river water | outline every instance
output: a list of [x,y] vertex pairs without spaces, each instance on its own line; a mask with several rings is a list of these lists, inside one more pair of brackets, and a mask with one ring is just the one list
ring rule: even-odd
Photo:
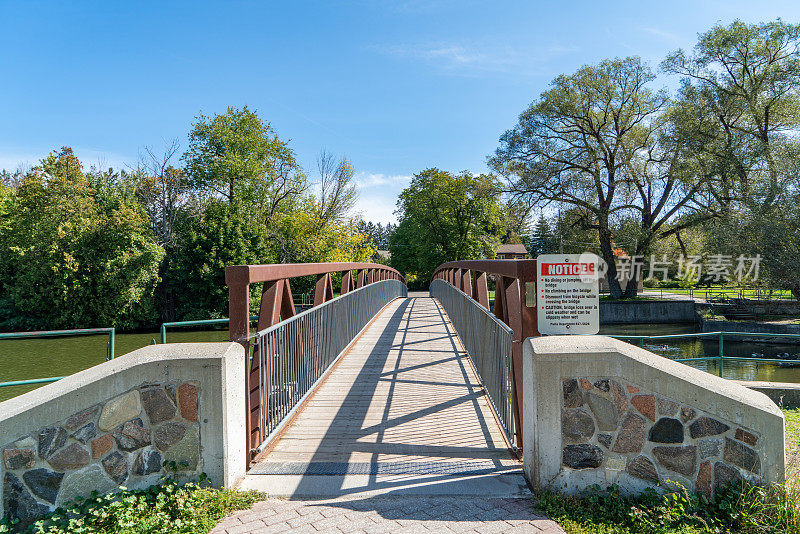
[[[800,383],[800,367],[789,367],[793,363],[776,364],[755,363],[741,360],[731,361],[725,360],[723,367],[723,377],[730,379],[757,381],[790,382]],[[705,357],[718,357],[719,347],[717,339],[713,337],[704,339],[664,340],[645,342],[644,348],[659,355],[673,359]],[[727,357],[751,357],[756,354],[763,358],[775,358],[782,354],[797,355],[800,351],[800,345],[794,344],[763,343],[739,341],[732,337],[726,337],[723,344],[723,355]],[[599,333],[610,335],[663,335],[687,333],[694,333],[699,331],[695,325],[658,324],[660,325],[644,324],[640,325],[602,325]],[[717,361],[707,362],[687,362],[687,364],[714,374],[719,374]],[[639,341],[630,341],[637,344]]]
[[[0,382],[69,375],[106,361],[108,335],[90,336],[9,340],[0,340]],[[115,355],[118,357],[159,340],[160,333],[116,334]],[[228,341],[228,330],[190,331],[168,331],[168,342],[197,342]],[[0,391],[0,401],[13,397],[39,387],[44,384],[37,385],[2,387]]]
[[[94,336],[16,340],[0,340],[0,382],[68,375],[106,361],[107,335]],[[773,364],[757,364],[744,361],[731,362],[725,361],[723,374],[724,378],[800,383],[800,367],[794,368],[783,367]],[[669,358],[710,357],[718,355],[717,340],[688,339],[660,341],[645,344],[646,349]],[[726,356],[749,357],[754,353],[763,354],[765,358],[773,358],[778,354],[785,353],[796,354],[800,352],[800,345],[784,345],[730,341],[726,339],[723,352]],[[601,334],[632,335],[660,335],[697,332],[695,325],[606,325],[601,328]],[[188,331],[175,330],[168,332],[168,342],[198,342],[227,341],[228,330]],[[115,352],[118,357],[159,340],[159,333],[135,333],[131,334],[117,334]],[[19,395],[43,384],[0,388],[0,401]],[[718,375],[716,362],[692,362],[692,366]]]

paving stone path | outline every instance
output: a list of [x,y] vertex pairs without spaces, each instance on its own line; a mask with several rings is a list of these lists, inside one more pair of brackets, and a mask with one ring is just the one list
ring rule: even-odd
[[564,532],[555,522],[536,513],[530,498],[427,497],[419,496],[378,496],[364,499],[342,498],[318,501],[303,501],[272,499],[256,503],[250,510],[238,512],[225,519],[213,530],[211,534],[261,534],[285,532],[298,533],[409,533],[448,532],[469,533],[542,533],[555,534]]

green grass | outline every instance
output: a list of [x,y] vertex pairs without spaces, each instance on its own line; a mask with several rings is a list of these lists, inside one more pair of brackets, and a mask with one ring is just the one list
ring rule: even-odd
[[[723,286],[712,286],[707,288],[706,287],[690,289],[684,288],[661,288],[657,287],[651,288],[644,287],[644,291],[653,291],[657,292],[661,290],[666,293],[683,294],[689,295],[691,291],[698,297],[704,297],[707,291],[715,296],[722,294],[729,297],[739,297],[740,291],[745,298],[756,298],[764,294],[765,290],[760,291],[750,288],[729,287]],[[772,298],[794,299],[790,291],[786,290],[772,289]]]
[[[184,485],[169,480],[145,490],[125,490],[104,496],[93,495],[90,499],[77,501],[57,510],[42,520],[28,527],[26,533],[71,534],[206,534],[225,516],[236,510],[246,509],[262,497],[257,492],[244,492],[232,490],[219,490],[192,483]],[[0,524],[0,533],[14,532],[14,526],[2,520]]]

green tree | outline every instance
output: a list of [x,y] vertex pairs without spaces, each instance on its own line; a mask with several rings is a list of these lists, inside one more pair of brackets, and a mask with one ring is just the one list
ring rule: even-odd
[[[178,229],[181,236],[181,243],[166,260],[164,283],[164,293],[172,299],[176,317],[182,320],[189,320],[228,317],[228,293],[225,281],[225,268],[230,265],[275,263],[276,258],[274,248],[270,245],[265,227],[252,220],[247,214],[217,199],[208,202],[199,216],[180,219]],[[254,289],[253,298],[257,297]]]
[[288,143],[279,139],[271,125],[245,106],[241,109],[229,108],[225,114],[211,117],[199,116],[189,134],[189,148],[183,157],[190,185],[204,196],[221,198],[231,203],[238,201],[263,223],[269,225],[283,209],[306,190],[306,181],[294,154]]
[[800,123],[800,25],[788,24],[779,19],[769,23],[747,24],[737,20],[727,26],[719,25],[700,35],[692,55],[678,49],[661,64],[664,71],[682,76],[681,96],[686,112],[681,123],[697,141],[692,148],[707,157],[714,165],[715,170],[725,175],[736,199],[752,207],[768,208],[774,203],[791,177],[786,171],[787,159],[780,156],[793,142],[792,138]]
[[791,289],[800,299],[800,281],[791,259],[797,253],[795,245],[800,237],[800,219],[796,209],[800,186],[797,180],[800,148],[796,135],[800,122],[800,25],[786,23],[779,19],[768,23],[746,24],[738,20],[728,25],[718,25],[700,35],[692,54],[679,50],[671,54],[662,65],[664,71],[681,76],[678,129],[685,138],[692,140],[691,149],[700,172],[716,173],[725,187],[718,194],[730,200],[730,207],[720,218],[705,225],[704,251],[713,254],[762,256],[761,282]]
[[86,174],[71,149],[65,147],[51,154],[25,176],[12,197],[10,210],[0,238],[2,264],[5,272],[2,329],[39,328],[69,328],[111,326],[130,328],[150,323],[154,320],[153,291],[158,279],[158,266],[164,253],[155,243],[146,218],[140,207],[121,194],[116,196],[107,191],[102,196],[94,186],[95,178]]
[[466,172],[456,175],[432,167],[416,174],[410,185],[400,195],[398,202],[399,223],[394,233],[390,246],[392,266],[415,277],[422,285],[428,283],[436,267],[443,262],[493,256],[502,236],[505,231],[503,207],[500,199],[501,190],[497,179],[491,175],[476,175]]
[[639,230],[634,255],[647,255],[654,241],[676,231],[668,225],[675,217],[686,212],[699,214],[697,221],[719,209],[717,198],[710,191],[715,175],[695,173],[682,138],[674,133],[674,125],[665,113],[670,101],[663,90],[655,91],[647,87],[654,79],[653,73],[638,57],[602,61],[599,65],[583,67],[573,74],[558,76],[547,90],[520,115],[517,126],[500,137],[500,146],[490,160],[491,167],[507,178],[513,194],[541,207],[554,203],[577,209],[583,227],[597,232],[600,253],[607,265],[611,293],[616,297],[633,297],[639,281],[632,276],[623,292],[617,278],[613,240],[614,221],[635,216]]
[[533,231],[528,242],[527,246],[532,257],[536,259],[537,255],[554,253],[558,252],[558,238],[554,236],[547,219],[541,214],[536,223]]

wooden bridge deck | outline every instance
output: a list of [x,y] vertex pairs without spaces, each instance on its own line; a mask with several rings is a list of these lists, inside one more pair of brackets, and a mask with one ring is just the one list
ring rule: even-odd
[[466,354],[443,309],[434,298],[419,297],[396,300],[382,311],[319,387],[280,438],[251,469],[242,486],[281,496],[339,495],[363,492],[387,492],[408,491],[412,493],[456,494],[460,493],[518,495],[527,493],[519,462],[508,449],[502,433]]

